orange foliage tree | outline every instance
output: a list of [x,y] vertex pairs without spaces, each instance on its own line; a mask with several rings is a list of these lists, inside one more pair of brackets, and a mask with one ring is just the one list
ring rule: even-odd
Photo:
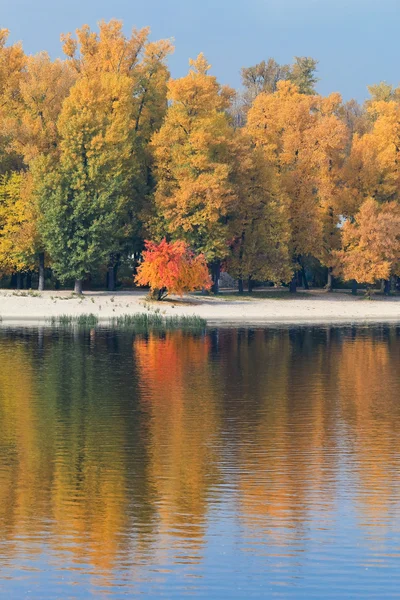
[[[339,94],[333,94],[328,97],[301,94],[296,86],[286,81],[282,81],[277,84],[277,90],[274,94],[261,93],[255,100],[248,114],[247,131],[256,146],[262,149],[266,162],[273,168],[280,202],[286,212],[289,231],[289,249],[292,259],[292,267],[294,272],[304,267],[303,260],[305,256],[314,256],[330,267],[330,249],[336,246],[336,228],[340,214],[341,167],[348,137],[346,127],[336,114],[341,106],[341,98]],[[290,289],[295,292],[295,278]]]
[[389,202],[381,204],[370,198],[363,203],[353,222],[349,220],[344,224],[342,233],[343,247],[337,254],[340,264],[338,270],[347,280],[354,279],[358,282],[373,284],[380,279],[388,281],[392,275],[400,275],[400,205],[396,202]]
[[180,295],[184,293],[202,288],[209,289],[211,285],[211,280],[209,275],[205,258],[203,254],[195,255],[184,241],[178,241],[169,243],[164,239],[158,244],[146,240],[146,248],[143,254],[143,261],[139,267],[135,281],[140,285],[149,285],[152,297],[160,301],[170,293],[176,293]]
[[[231,89],[220,85],[215,77],[209,74],[210,65],[201,53],[196,60],[191,60],[189,73],[185,77],[170,81],[168,87],[169,105],[163,125],[153,137],[152,142],[156,180],[155,205],[162,232],[176,239],[184,239],[197,251],[204,253],[212,269],[214,280],[214,291],[217,291],[220,261],[226,258],[229,252],[229,222],[238,201],[237,190],[232,180],[237,152],[236,138],[227,113],[233,93]],[[154,235],[159,235],[158,230],[152,230]]]

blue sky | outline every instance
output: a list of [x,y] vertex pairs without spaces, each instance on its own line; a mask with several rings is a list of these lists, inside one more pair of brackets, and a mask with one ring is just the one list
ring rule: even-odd
[[43,49],[48,50],[53,57],[61,55],[60,33],[74,30],[86,22],[93,28],[99,20],[115,17],[123,20],[127,33],[133,27],[152,26],[152,38],[173,37],[177,49],[169,62],[174,78],[182,75],[187,71],[188,58],[204,52],[221,82],[236,87],[240,85],[240,67],[251,65],[271,56],[280,62],[290,62],[294,55],[313,56],[319,60],[319,91],[324,94],[339,90],[346,99],[354,97],[361,101],[367,96],[366,85],[384,80],[397,86],[400,82],[400,45],[397,40],[400,20],[399,0],[141,0],[0,0],[0,26],[10,28],[12,41],[23,40],[25,52],[34,53]]

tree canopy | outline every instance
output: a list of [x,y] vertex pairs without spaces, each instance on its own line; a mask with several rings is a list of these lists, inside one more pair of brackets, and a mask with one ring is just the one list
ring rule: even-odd
[[353,100],[344,103],[339,93],[323,96],[317,92],[317,59],[297,55],[291,64],[280,64],[271,57],[242,70],[243,91],[236,91],[219,83],[203,53],[190,60],[188,74],[174,80],[170,77],[167,60],[174,48],[170,40],[151,40],[150,28],[134,29],[126,36],[120,20],[102,21],[95,32],[86,25],[61,37],[64,58],[54,60],[44,51],[36,55],[26,55],[21,44],[8,44],[8,30],[0,29],[0,274],[2,278],[39,271],[43,287],[45,263],[64,284],[75,282],[79,292],[83,281],[96,273],[107,273],[110,290],[115,284],[115,275],[121,264],[128,270],[131,282],[140,263],[138,282],[154,287],[154,274],[145,276],[153,251],[160,257],[176,250],[193,266],[201,255],[201,275],[184,285],[161,286],[178,292],[191,288],[194,280],[206,289],[205,263],[211,272],[216,292],[221,269],[225,269],[238,281],[239,289],[256,281],[290,285],[292,290],[322,270],[330,283],[332,276],[369,284],[399,277],[400,91],[385,81],[369,86],[370,98],[362,105]]

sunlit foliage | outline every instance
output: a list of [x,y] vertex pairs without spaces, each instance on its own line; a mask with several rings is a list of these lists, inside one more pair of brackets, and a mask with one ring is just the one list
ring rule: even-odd
[[[86,25],[61,37],[65,58],[53,60],[45,51],[33,56],[25,54],[21,44],[8,44],[8,30],[0,29],[0,273],[10,275],[39,269],[44,286],[44,260],[61,281],[76,280],[76,289],[81,290],[83,280],[106,270],[110,289],[115,285],[115,271],[123,261],[133,271],[139,263],[145,239],[152,239],[155,247],[164,238],[187,246],[203,256],[212,274],[213,291],[217,292],[221,268],[229,271],[243,289],[243,282],[289,283],[293,292],[300,278],[307,285],[305,264],[327,271],[329,288],[333,275],[368,283],[398,276],[399,239],[395,231],[399,203],[400,91],[384,81],[369,87],[370,97],[363,106],[352,100],[344,104],[338,92],[325,97],[317,93],[317,61],[310,57],[295,57],[293,63],[281,65],[271,58],[242,69],[244,93],[220,85],[203,53],[191,60],[188,75],[171,80],[166,60],[174,49],[170,40],[152,41],[148,27],[125,34],[121,20],[101,21],[97,32]],[[375,241],[369,245],[365,233],[369,226]],[[179,294],[193,285],[175,286]]]
[[204,255],[194,255],[185,242],[179,241],[169,243],[164,239],[158,244],[148,241],[143,256],[143,261],[138,269],[136,281],[139,285],[150,286],[151,292],[156,299],[160,300],[169,293],[176,293],[181,295],[185,292],[210,288],[211,283]]

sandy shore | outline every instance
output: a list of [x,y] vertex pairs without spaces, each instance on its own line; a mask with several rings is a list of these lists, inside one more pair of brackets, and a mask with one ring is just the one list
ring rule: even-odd
[[81,299],[66,291],[48,291],[40,293],[20,291],[0,290],[0,316],[4,325],[36,323],[45,321],[52,317],[66,314],[73,315],[92,313],[98,316],[101,321],[120,315],[136,313],[159,308],[165,315],[197,315],[205,318],[210,325],[219,324],[300,324],[337,323],[400,322],[400,297],[390,298],[377,297],[372,300],[364,299],[361,295],[355,298],[348,294],[335,292],[327,294],[322,291],[301,292],[295,297],[280,293],[267,295],[255,293],[253,297],[242,297],[223,294],[217,297],[207,297],[191,295],[180,298],[171,298],[160,303],[147,303],[145,292],[85,292]]

